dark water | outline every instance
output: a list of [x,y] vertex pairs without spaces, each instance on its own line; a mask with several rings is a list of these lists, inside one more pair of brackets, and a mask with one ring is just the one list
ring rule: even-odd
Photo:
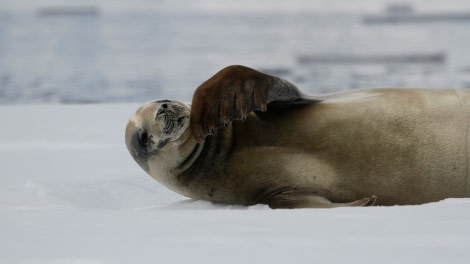
[[[41,103],[138,102],[161,98],[175,98],[190,101],[194,89],[221,68],[231,64],[242,64],[281,76],[295,83],[307,93],[321,93],[360,88],[383,87],[425,87],[470,88],[470,21],[366,25],[361,22],[365,13],[296,11],[251,12],[181,11],[134,9],[114,9],[99,6],[94,14],[64,14],[43,15],[38,7],[25,10],[0,9],[0,104],[25,103]],[[443,60],[423,61],[387,59],[417,55],[439,55]],[[328,62],[322,61],[302,61],[302,58],[320,56],[339,59]],[[344,61],[344,57],[357,59]]]

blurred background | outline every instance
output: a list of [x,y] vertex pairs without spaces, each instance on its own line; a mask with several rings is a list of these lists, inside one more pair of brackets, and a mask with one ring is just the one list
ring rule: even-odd
[[306,93],[317,94],[360,88],[395,87],[470,88],[470,1],[464,0],[297,0],[281,1],[259,0],[105,0],[101,1],[43,0],[0,0],[0,104],[141,102],[159,98],[171,98],[190,101],[195,88],[222,68],[232,64],[242,64],[290,80]]

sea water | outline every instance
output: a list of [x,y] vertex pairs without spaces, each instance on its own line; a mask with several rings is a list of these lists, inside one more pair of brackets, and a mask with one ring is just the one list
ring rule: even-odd
[[[362,88],[399,87],[470,88],[470,21],[442,21],[423,23],[402,23],[371,25],[362,22],[366,14],[379,14],[389,1],[333,1],[305,1],[299,0],[283,3],[272,3],[268,1],[217,1],[213,0],[181,1],[110,1],[92,2],[19,0],[10,2],[3,0],[0,4],[0,104],[33,103],[79,103],[140,102],[161,98],[172,98],[190,101],[195,88],[222,68],[232,64],[242,64],[290,80],[306,93],[315,94]],[[470,12],[470,2],[453,0],[444,5],[441,1],[411,1],[417,12]],[[370,59],[416,56],[440,56],[438,61],[389,60]],[[328,63],[302,60],[314,56],[333,58],[352,57],[358,60],[338,60]]]

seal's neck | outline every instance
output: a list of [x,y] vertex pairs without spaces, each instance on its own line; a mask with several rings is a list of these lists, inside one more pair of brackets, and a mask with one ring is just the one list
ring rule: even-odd
[[231,123],[225,128],[220,128],[216,130],[214,134],[206,137],[203,143],[196,145],[193,150],[184,163],[184,168],[182,165],[179,171],[179,180],[182,181],[195,180],[197,175],[202,175],[205,177],[209,177],[216,171],[223,168],[225,165],[228,157],[232,151],[234,142],[233,131],[233,124]]
[[195,161],[199,155],[203,148],[203,144],[199,144],[195,139],[192,134],[190,129],[188,128],[182,135],[180,139],[182,143],[178,147],[178,151],[182,159],[176,169],[177,172],[182,172],[187,170]]

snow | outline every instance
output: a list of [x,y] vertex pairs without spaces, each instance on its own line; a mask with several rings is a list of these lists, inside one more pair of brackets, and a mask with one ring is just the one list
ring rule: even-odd
[[470,199],[449,199],[436,203],[418,206],[285,210],[272,210],[263,205],[248,207],[189,200],[168,190],[147,176],[135,163],[127,152],[124,143],[124,126],[138,104],[106,104],[102,105],[30,105],[0,106],[0,173],[0,263],[62,263],[85,264],[125,263],[289,263],[298,261],[304,263],[466,263],[470,258]]

